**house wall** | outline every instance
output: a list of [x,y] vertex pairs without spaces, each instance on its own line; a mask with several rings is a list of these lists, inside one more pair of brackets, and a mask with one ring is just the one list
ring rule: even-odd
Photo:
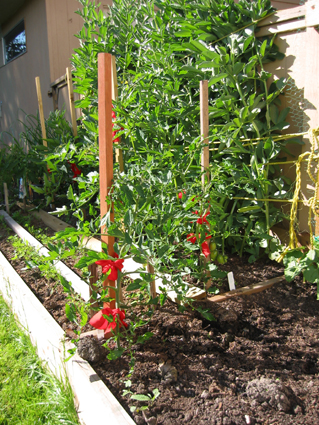
[[[27,48],[27,52],[7,63],[3,65],[3,51],[0,62],[0,102],[2,102],[2,117],[0,117],[0,131],[12,131],[17,138],[23,126],[17,122],[17,119],[23,120],[25,116],[22,110],[28,114],[36,114],[38,106],[37,101],[35,81],[35,77],[39,76],[41,81],[44,111],[47,117],[51,108],[51,102],[44,93],[50,83],[49,64],[47,29],[45,11],[45,4],[43,0],[27,0],[17,13],[5,23],[1,25],[1,32],[2,36],[12,29],[18,22],[24,19]],[[4,134],[5,142],[11,139]]]
[[[66,73],[66,67],[71,65],[71,57],[75,48],[79,48],[79,40],[75,35],[80,32],[83,26],[83,21],[81,17],[75,13],[81,6],[78,0],[46,0],[46,12],[48,27],[49,53],[50,61],[50,74],[51,82],[55,81]],[[70,112],[67,85],[59,90],[58,103],[59,109],[66,109],[66,116],[69,120]],[[112,3],[112,0],[103,0],[100,6],[105,12]],[[78,116],[81,111],[78,110],[76,112]],[[96,4],[101,2],[96,0]],[[74,98],[77,99],[77,93]]]
[[274,7],[279,10],[282,10],[298,6],[305,2],[302,0],[274,0],[276,1],[271,1],[273,7]]

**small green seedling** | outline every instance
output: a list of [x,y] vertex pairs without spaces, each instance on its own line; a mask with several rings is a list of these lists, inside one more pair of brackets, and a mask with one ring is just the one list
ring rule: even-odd
[[153,395],[149,394],[146,395],[142,394],[135,394],[131,395],[131,399],[136,400],[142,402],[147,402],[148,405],[142,406],[141,407],[131,406],[130,407],[131,412],[135,412],[146,410],[150,407],[149,406],[153,404],[157,397],[159,397],[160,393],[158,389],[156,388],[152,391]]

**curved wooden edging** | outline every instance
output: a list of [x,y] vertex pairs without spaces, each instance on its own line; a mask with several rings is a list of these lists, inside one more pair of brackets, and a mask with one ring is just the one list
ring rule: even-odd
[[0,251],[0,291],[6,301],[11,307],[19,321],[29,334],[34,345],[36,345],[39,357],[44,360],[55,375],[61,377],[67,375],[74,393],[78,409],[79,418],[84,425],[95,425],[99,423],[112,423],[112,425],[135,425],[135,423],[97,375],[90,365],[76,354],[69,361],[63,362],[68,355],[67,350],[75,346],[65,339],[65,335],[62,329],[28,287]]

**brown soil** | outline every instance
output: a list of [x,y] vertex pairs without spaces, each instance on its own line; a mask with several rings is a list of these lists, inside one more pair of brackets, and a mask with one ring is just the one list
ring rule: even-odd
[[[132,416],[137,424],[162,425],[186,424],[190,425],[299,424],[315,425],[319,423],[319,369],[318,350],[319,346],[318,307],[315,285],[304,283],[300,277],[291,283],[282,282],[258,294],[237,298],[212,307],[213,313],[218,318],[217,322],[208,322],[191,312],[179,313],[174,303],[168,303],[156,312],[143,332],[150,331],[154,335],[143,345],[135,344],[135,367],[131,378],[131,391],[135,394],[152,394],[153,389],[159,389],[160,395],[145,411],[140,409],[148,403],[131,400],[129,395],[122,396],[129,369],[129,357],[125,355],[113,362],[104,358],[92,365],[98,374],[129,413],[131,405],[138,407]],[[24,270],[25,264],[20,260],[10,261],[23,279],[69,336],[73,336],[74,325],[68,322],[64,312],[65,295],[59,286],[42,278],[37,270]],[[235,256],[230,256],[224,270],[233,271],[237,288],[284,274],[282,266],[263,258],[253,264]],[[7,240],[9,232],[0,227],[0,249],[9,260],[14,255],[12,247]]]

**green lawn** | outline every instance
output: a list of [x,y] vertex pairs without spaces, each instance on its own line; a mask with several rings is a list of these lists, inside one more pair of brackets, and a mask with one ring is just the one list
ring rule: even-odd
[[0,425],[24,425],[47,424],[79,424],[79,422],[74,404],[72,391],[68,383],[62,383],[47,370],[39,359],[29,337],[17,325],[11,312],[0,295]]

